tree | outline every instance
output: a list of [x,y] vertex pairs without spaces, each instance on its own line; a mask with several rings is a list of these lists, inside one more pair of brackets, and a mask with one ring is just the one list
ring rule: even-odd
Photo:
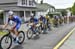
[[75,15],[75,2],[71,9],[73,15]]

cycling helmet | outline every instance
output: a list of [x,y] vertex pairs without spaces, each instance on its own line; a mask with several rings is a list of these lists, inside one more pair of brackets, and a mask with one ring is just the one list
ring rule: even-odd
[[8,13],[10,16],[14,14],[14,12],[13,11],[9,11]]
[[31,17],[35,16],[33,15],[35,14],[31,13]]

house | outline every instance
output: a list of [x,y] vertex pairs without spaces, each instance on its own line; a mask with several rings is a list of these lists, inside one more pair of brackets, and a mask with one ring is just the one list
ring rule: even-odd
[[43,2],[42,0],[40,4],[38,3],[34,0],[0,0],[0,10],[2,10],[2,14],[0,16],[1,18],[0,19],[3,21],[0,21],[6,23],[8,18],[8,11],[10,10],[14,11],[14,14],[24,18],[24,20],[28,20],[29,19],[31,14],[33,13],[35,17],[36,16],[39,17],[40,15],[44,15],[44,17],[47,13],[48,15],[48,12],[52,12],[50,13],[55,12],[55,7],[47,3],[43,3]]
[[32,12],[33,13],[34,13],[35,16],[36,14],[37,9],[35,0],[0,0],[0,10],[3,10],[3,19],[2,17],[4,24],[7,20],[8,16],[8,11],[10,10],[14,11],[14,14],[19,16],[22,17],[23,16],[26,21],[27,18],[28,20]]
[[68,18],[70,16],[72,16],[71,7],[67,8],[66,9]]
[[37,13],[38,17],[40,15],[42,15],[46,16],[46,14],[55,12],[55,7],[47,3],[39,3],[41,4],[37,4],[37,8],[40,9]]
[[67,14],[67,13],[66,9],[56,9],[56,12],[60,12],[62,16],[66,16]]

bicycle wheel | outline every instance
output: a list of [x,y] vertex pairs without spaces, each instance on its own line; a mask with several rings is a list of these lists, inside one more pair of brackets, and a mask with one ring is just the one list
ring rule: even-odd
[[17,43],[22,44],[24,42],[25,38],[25,33],[23,31],[19,31],[19,36],[18,34],[19,40],[19,42]]
[[43,34],[47,34],[47,29],[46,24],[43,28]]
[[39,29],[40,34],[42,34],[42,28],[40,26]]
[[27,32],[27,38],[30,39],[31,39],[33,35],[33,32],[30,28]]
[[12,43],[12,37],[8,35],[4,35],[1,39],[0,44],[1,49],[9,49],[11,47]]
[[38,27],[34,30],[36,31],[36,35],[39,35],[40,33],[39,27]]
[[48,24],[48,31],[52,30],[51,29],[51,24]]

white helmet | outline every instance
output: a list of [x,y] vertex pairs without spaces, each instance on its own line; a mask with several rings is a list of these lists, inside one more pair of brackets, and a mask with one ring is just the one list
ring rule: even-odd
[[34,15],[32,12],[31,14],[32,18]]
[[8,13],[9,15],[13,15],[14,14],[13,11],[9,11]]

